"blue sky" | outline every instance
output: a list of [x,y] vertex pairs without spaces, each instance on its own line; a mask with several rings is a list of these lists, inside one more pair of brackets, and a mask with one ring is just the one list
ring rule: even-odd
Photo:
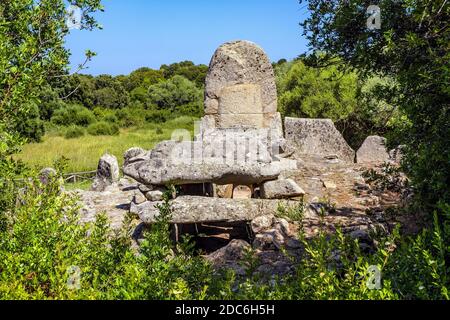
[[308,50],[299,24],[307,15],[305,4],[299,4],[298,0],[104,0],[105,12],[97,15],[98,21],[103,25],[103,29],[92,32],[76,30],[72,30],[65,43],[72,53],[71,62],[74,67],[83,61],[85,49],[90,49],[98,54],[89,65],[89,69],[82,72],[96,75],[105,73],[114,75],[127,74],[136,69],[145,66],[157,69],[162,65],[189,59],[196,63],[208,64],[215,49],[222,43],[232,40],[243,39],[255,42],[264,48],[272,61],[276,61],[282,58],[291,59]]

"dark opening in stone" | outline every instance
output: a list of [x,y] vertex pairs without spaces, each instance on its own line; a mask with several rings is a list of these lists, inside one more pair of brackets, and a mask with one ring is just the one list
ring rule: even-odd
[[234,239],[244,240],[250,243],[253,236],[249,223],[245,221],[240,222],[226,222],[208,223],[186,224],[171,225],[171,232],[173,241],[180,241],[184,235],[189,235],[193,237],[192,240],[195,244],[195,249],[202,254],[206,253],[207,254],[215,251],[229,244]]

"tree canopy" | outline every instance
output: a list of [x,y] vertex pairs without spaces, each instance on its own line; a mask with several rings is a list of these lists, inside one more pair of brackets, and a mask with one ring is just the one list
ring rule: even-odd
[[[427,204],[434,205],[440,201],[450,202],[450,116],[450,53],[449,49],[450,37],[450,2],[442,0],[419,1],[415,0],[393,1],[382,0],[374,1],[352,0],[348,1],[332,0],[309,0],[308,5],[311,14],[301,25],[312,49],[320,54],[312,55],[318,65],[323,65],[338,57],[350,67],[358,70],[360,74],[367,76],[379,75],[392,77],[398,84],[395,91],[389,93],[404,114],[411,125],[405,125],[399,136],[407,146],[407,154],[405,165],[420,196]],[[381,22],[378,28],[367,28],[371,21],[369,5],[377,5],[381,12]]]

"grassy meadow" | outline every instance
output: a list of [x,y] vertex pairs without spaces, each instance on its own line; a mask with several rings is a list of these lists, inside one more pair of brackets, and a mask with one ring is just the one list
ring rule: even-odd
[[14,157],[23,161],[31,166],[40,168],[53,166],[54,162],[63,156],[68,159],[68,163],[67,172],[79,172],[95,170],[99,159],[103,154],[108,153],[115,155],[118,159],[120,166],[123,162],[123,153],[128,149],[132,147],[141,147],[148,150],[161,141],[170,139],[174,129],[188,129],[193,135],[194,122],[197,118],[187,117],[180,117],[161,124],[148,123],[142,127],[138,127],[121,129],[119,135],[113,136],[97,136],[85,135],[81,137],[70,139],[65,138],[56,132],[51,132],[45,135],[40,143],[31,143],[24,146],[21,152]]

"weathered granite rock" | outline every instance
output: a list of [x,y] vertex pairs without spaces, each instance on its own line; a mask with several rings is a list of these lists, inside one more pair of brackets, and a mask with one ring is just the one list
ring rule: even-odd
[[353,149],[349,146],[341,134],[336,128],[331,119],[311,119],[291,118],[285,117],[285,134],[288,146],[294,150],[298,155],[321,155],[328,158],[331,155],[335,156],[342,161],[354,163],[355,153]]
[[40,182],[44,185],[47,185],[52,177],[55,177],[57,174],[56,170],[52,168],[45,168],[41,170],[39,174],[39,178]]
[[251,225],[252,231],[256,234],[268,229],[272,227],[273,221],[275,217],[274,215],[266,215],[255,218],[251,221]]
[[265,182],[261,187],[261,197],[265,199],[281,199],[286,198],[297,197],[305,194],[304,190],[300,187],[291,179],[280,179],[282,180],[277,180]]
[[193,161],[196,163],[207,161],[221,162],[252,162],[257,161],[259,162],[268,163],[272,161],[272,145],[275,144],[274,148],[279,144],[278,137],[271,137],[271,132],[267,129],[243,129],[235,128],[233,129],[210,129],[205,131],[200,135],[196,137],[196,140],[192,146]]
[[237,275],[244,276],[245,272],[244,268],[241,262],[244,259],[246,251],[250,250],[251,246],[246,241],[242,240],[232,239],[229,244],[214,252],[205,257],[216,269],[223,269],[221,268],[231,269],[235,271]]
[[103,191],[110,185],[119,181],[119,167],[117,159],[115,156],[106,154],[100,158],[98,165],[96,176],[92,185],[91,190],[99,192]]
[[269,159],[256,159],[248,154],[244,154],[242,159],[235,154],[224,158],[223,152],[215,155],[214,151],[221,148],[213,149],[206,157],[203,155],[195,156],[196,151],[201,153],[204,145],[201,141],[192,142],[188,141],[181,142],[165,141],[148,153],[146,157],[130,164],[124,167],[124,174],[145,185],[163,185],[172,184],[177,185],[203,183],[209,182],[219,184],[227,184],[232,183],[246,185],[250,185],[254,183],[259,183],[277,178],[281,171],[280,162],[269,162]]
[[210,63],[209,70],[206,78],[205,97],[205,114],[215,114],[220,113],[220,110],[228,111],[233,110],[237,113],[275,113],[277,109],[277,93],[273,68],[267,56],[261,48],[255,44],[247,41],[237,41],[224,44],[217,49]]
[[200,131],[217,128],[225,129],[236,128],[265,128],[270,130],[273,135],[279,137],[277,143],[281,147],[284,143],[281,116],[277,111],[277,93],[273,68],[268,57],[260,47],[253,43],[246,41],[236,41],[223,44],[217,49],[211,60],[205,83],[205,116],[201,121]]
[[389,160],[394,163],[396,164],[400,164],[402,162],[404,155],[404,151],[406,147],[407,146],[401,145],[389,152]]
[[[182,196],[170,201],[170,208],[172,213],[171,222],[181,224],[207,222],[225,222],[250,221],[260,216],[267,215],[275,215],[277,211],[279,202],[274,200],[250,199],[228,199],[190,196]],[[149,224],[154,223],[156,218],[160,214],[157,206],[161,202],[146,202],[135,207],[135,212],[144,223]]]
[[378,136],[368,136],[360,148],[357,152],[357,163],[364,164],[381,164],[389,160],[389,154],[386,148],[386,139],[382,137]]
[[163,199],[164,193],[166,190],[166,189],[162,187],[159,187],[154,190],[153,190],[146,192],[145,197],[150,201],[162,201]]
[[150,191],[154,190],[155,187],[151,185],[149,185],[139,184],[138,187],[139,190],[144,194]]
[[223,198],[231,199],[233,196],[233,184],[229,184],[225,185],[214,185],[215,191],[214,197]]
[[235,186],[233,190],[233,199],[248,199],[252,198],[252,194],[253,194],[252,190],[249,186],[239,185],[237,186]]
[[128,165],[130,162],[130,160],[145,154],[147,152],[143,149],[138,147],[134,147],[129,149],[124,153],[124,165]]

